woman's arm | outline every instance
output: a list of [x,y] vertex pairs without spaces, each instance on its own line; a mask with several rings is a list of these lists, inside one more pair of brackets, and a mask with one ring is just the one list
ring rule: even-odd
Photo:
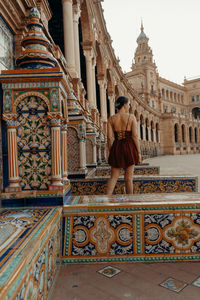
[[139,156],[139,162],[141,162],[141,156],[140,143],[138,135],[138,130],[137,123],[136,119],[134,115],[131,115],[132,120],[131,129],[132,133],[132,137],[136,146]]
[[107,142],[108,150],[109,152],[113,143],[114,137],[113,129],[111,123],[111,118],[109,118],[107,125]]

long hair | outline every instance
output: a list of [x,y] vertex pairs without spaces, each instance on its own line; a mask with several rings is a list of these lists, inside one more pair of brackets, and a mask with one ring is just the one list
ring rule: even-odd
[[123,96],[121,96],[117,98],[115,102],[115,107],[117,111],[121,109],[124,105],[125,104],[127,104],[129,100],[127,100],[129,99]]

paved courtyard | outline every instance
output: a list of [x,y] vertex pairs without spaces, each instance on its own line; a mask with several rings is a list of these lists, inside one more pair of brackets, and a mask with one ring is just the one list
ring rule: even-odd
[[[60,299],[73,300],[120,300],[124,299],[139,300],[174,300],[178,299],[185,300],[195,300],[200,299],[200,262],[181,262],[179,263],[128,263],[84,264],[65,265],[61,266],[60,273],[55,284],[53,293],[51,299],[56,300]],[[144,162],[148,162],[151,166],[160,166],[160,175],[187,175],[198,176],[198,182],[200,188],[200,154],[194,155],[170,156],[163,156],[145,160]]]

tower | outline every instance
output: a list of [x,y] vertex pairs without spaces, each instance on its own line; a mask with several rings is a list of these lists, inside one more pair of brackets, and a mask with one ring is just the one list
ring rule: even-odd
[[141,21],[141,31],[137,39],[137,43],[138,45],[136,49],[134,57],[134,61],[132,65],[132,71],[126,74],[129,81],[146,103],[154,109],[159,110],[158,95],[158,77],[156,64],[153,60],[153,53],[151,48],[148,43],[149,39],[145,33],[143,24]]

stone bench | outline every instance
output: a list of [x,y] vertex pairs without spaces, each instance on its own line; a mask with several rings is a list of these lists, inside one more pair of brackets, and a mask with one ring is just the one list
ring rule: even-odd
[[[140,176],[134,176],[133,183],[133,194],[150,193],[162,193],[185,192],[198,192],[198,177],[184,176],[146,176],[148,177]],[[70,179],[71,187],[71,195],[101,195],[106,193],[106,188],[107,182],[109,178],[95,177],[96,178],[82,179]],[[116,185],[114,192],[116,194],[124,194],[125,190],[124,179],[119,179]]]

